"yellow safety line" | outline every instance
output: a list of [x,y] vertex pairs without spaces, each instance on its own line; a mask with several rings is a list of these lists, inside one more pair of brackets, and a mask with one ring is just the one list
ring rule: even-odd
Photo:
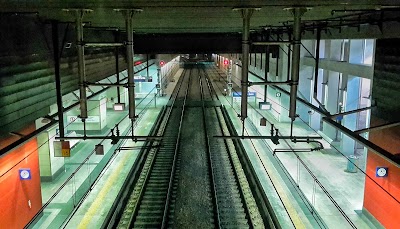
[[95,199],[95,200],[91,205],[89,209],[84,216],[77,228],[81,229],[85,229],[88,228],[89,224],[91,221],[94,215],[97,215],[98,211],[99,208],[103,205],[105,197],[113,186],[113,185],[117,179],[116,179],[120,174],[120,173],[123,168],[124,163],[130,154],[126,153],[118,166],[111,176],[107,179],[107,181]]
[[269,172],[271,175],[271,181],[275,186],[277,192],[280,196],[282,200],[282,202],[286,208],[289,215],[292,220],[295,227],[295,228],[304,229],[306,228],[299,215],[289,199],[286,194],[284,189],[283,188],[280,184],[280,183],[274,175],[276,174],[271,174],[271,172]]

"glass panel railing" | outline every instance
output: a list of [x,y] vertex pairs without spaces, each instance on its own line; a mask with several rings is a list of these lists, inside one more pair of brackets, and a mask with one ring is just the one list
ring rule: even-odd
[[[43,199],[44,203],[42,208],[33,220],[27,226],[31,228],[58,228],[66,222],[77,209],[81,203],[101,175],[103,171],[109,164],[116,155],[116,149],[126,142],[119,140],[118,144],[112,145],[109,140],[86,140],[84,145],[77,142],[71,150],[71,157],[64,159],[65,166],[63,175],[53,182],[42,183],[42,191],[47,197]],[[137,105],[136,110],[139,117],[136,119],[133,127],[135,128],[146,112],[155,106],[155,99],[154,94],[156,90],[154,87],[149,93],[140,98],[137,98]],[[131,120],[127,118],[127,111],[124,111],[112,118],[117,121],[122,136],[130,132]],[[93,146],[99,143],[104,146],[104,155],[97,155]],[[111,135],[112,130],[104,134],[88,132],[87,136]],[[73,123],[79,121],[77,118],[68,120],[66,128]],[[107,126],[113,129],[115,124],[113,123]],[[51,183],[51,188],[44,188],[48,186]],[[49,137],[52,139],[56,136]]]
[[[344,138],[341,132],[333,129],[325,123],[321,123],[324,127],[322,132],[319,128],[310,128],[314,119],[313,114],[304,104],[298,103],[298,111],[303,109],[303,115],[294,121],[293,136],[321,136],[320,143],[314,142],[310,143],[304,142],[293,143],[289,140],[280,140],[278,145],[273,144],[270,140],[262,140],[266,143],[265,152],[275,161],[276,165],[282,168],[282,177],[284,183],[290,190],[289,194],[302,206],[299,216],[303,221],[320,228],[329,228],[341,225],[346,228],[381,228],[378,222],[366,212],[363,205],[366,179],[371,180],[365,173],[366,150],[357,145],[354,141],[349,143]],[[258,135],[270,136],[270,125],[265,126],[259,126],[262,116],[272,123],[278,129],[280,135],[290,136],[290,122],[278,122],[272,111],[261,110],[249,100],[248,107],[248,118],[246,124],[246,130],[252,125],[259,131]],[[223,102],[227,108],[232,110],[231,119],[238,119],[236,114],[240,114],[240,99],[233,99],[227,96]],[[349,150],[349,144],[352,144],[353,148]],[[223,91],[217,85],[217,90]],[[288,110],[284,106],[281,110]],[[236,128],[241,129],[240,124]],[[280,106],[278,101],[276,106]],[[323,145],[324,149],[319,148]],[[283,200],[281,204],[285,205]]]

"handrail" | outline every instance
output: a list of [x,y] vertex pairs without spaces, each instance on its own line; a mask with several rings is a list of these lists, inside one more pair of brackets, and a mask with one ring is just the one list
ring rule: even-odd
[[[308,209],[312,216],[316,221],[319,226],[322,227],[326,228],[326,226],[323,221],[321,217],[312,205],[299,187],[293,179],[279,158],[275,153],[280,151],[274,150],[273,150],[265,140],[262,140],[262,144],[267,148],[270,153],[271,151],[274,158],[275,158],[278,164],[281,168],[283,172],[286,176],[288,180],[293,186],[299,195],[301,199]],[[254,132],[255,131],[258,135],[262,135],[261,134],[252,121],[248,120],[247,120]],[[266,167],[258,154],[258,157],[260,161],[270,180],[271,180],[270,176],[266,170]],[[272,185],[274,189],[275,189],[280,200],[282,203],[282,201],[281,197],[276,188],[274,183],[272,181]],[[285,210],[288,214],[288,215],[291,220],[291,217],[285,206],[284,205]]]

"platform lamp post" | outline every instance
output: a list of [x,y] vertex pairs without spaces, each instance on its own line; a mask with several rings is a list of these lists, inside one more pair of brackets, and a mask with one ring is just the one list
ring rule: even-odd
[[227,91],[228,91],[227,93],[230,97],[232,93],[232,60],[228,60],[227,71]]
[[160,60],[157,66],[157,73],[158,83],[157,88],[159,96],[163,96],[163,78],[162,80],[163,75],[161,69],[165,64],[165,61],[161,60]]
[[160,97],[162,96],[161,89],[161,70],[160,66],[157,66],[157,83],[156,87],[157,89],[157,93]]

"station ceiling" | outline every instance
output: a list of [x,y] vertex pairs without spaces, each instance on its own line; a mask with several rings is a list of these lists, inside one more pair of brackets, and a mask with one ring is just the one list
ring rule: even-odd
[[85,26],[105,28],[119,28],[123,30],[125,26],[124,19],[121,13],[117,13],[114,9],[140,8],[144,11],[134,16],[134,27],[135,33],[211,33],[216,32],[223,33],[242,32],[242,20],[239,12],[233,11],[233,8],[248,7],[257,7],[261,9],[255,12],[251,19],[251,30],[260,30],[264,27],[273,26],[281,26],[286,23],[290,24],[293,19],[291,12],[284,9],[295,6],[302,6],[310,9],[303,15],[303,20],[311,21],[325,19],[359,12],[398,8],[399,1],[392,0],[388,1],[366,0],[355,1],[345,0],[308,0],[303,1],[283,0],[251,0],[247,1],[227,0],[210,1],[206,0],[166,0],[162,1],[154,0],[138,0],[134,1],[120,0],[93,0],[89,1],[65,0],[44,1],[40,0],[28,0],[23,1],[11,0],[1,2],[0,13],[13,13],[38,14],[40,18],[47,20],[55,19],[64,22],[73,22],[75,17],[62,9],[90,9],[94,11],[84,16]]

